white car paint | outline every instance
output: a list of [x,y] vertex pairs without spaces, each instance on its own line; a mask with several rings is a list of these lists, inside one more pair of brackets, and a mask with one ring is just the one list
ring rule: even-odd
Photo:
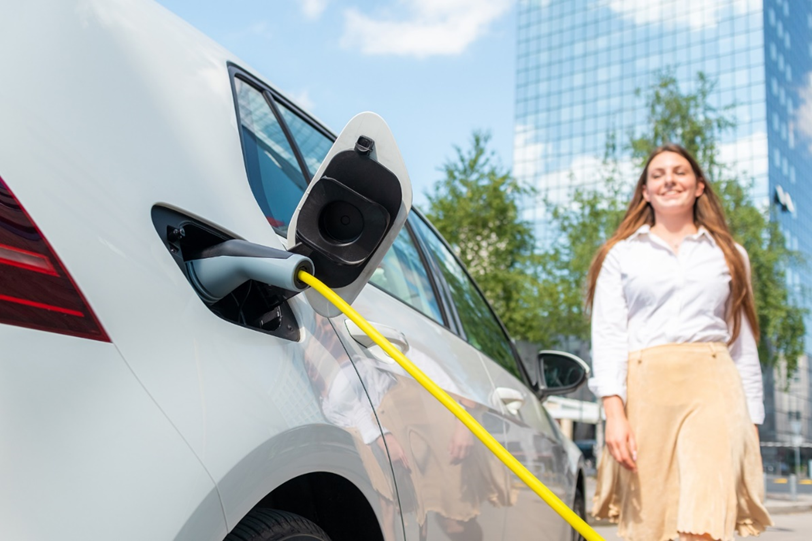
[[[89,303],[112,341],[105,343],[0,324],[0,538],[9,539],[220,540],[265,496],[287,481],[312,472],[331,472],[349,481],[369,502],[386,540],[417,538],[416,515],[381,497],[382,484],[395,493],[395,474],[385,467],[374,480],[365,453],[372,443],[354,419],[376,419],[369,398],[349,392],[360,378],[343,348],[367,355],[326,327],[302,295],[289,300],[303,334],[295,343],[218,319],[200,300],[156,234],[150,211],[156,205],[177,209],[235,237],[276,248],[284,247],[256,204],[247,180],[228,68],[237,58],[161,7],[147,0],[29,0],[0,4],[0,175],[33,218]],[[368,308],[378,321],[403,331],[413,350],[422,349],[443,366],[459,395],[486,406],[495,385],[489,361],[440,325],[404,320],[417,314],[382,301]],[[498,538],[508,515],[498,508],[482,515],[483,528]],[[360,300],[387,296],[367,287]],[[429,539],[445,538],[430,525]]]

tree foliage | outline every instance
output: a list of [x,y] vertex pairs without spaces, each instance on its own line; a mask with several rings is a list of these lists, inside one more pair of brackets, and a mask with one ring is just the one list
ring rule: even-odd
[[579,187],[572,190],[567,203],[556,203],[547,199],[548,223],[552,239],[547,248],[538,258],[541,310],[545,317],[539,319],[543,335],[558,338],[559,343],[567,338],[582,342],[588,342],[590,337],[590,323],[585,310],[584,295],[587,274],[594,255],[618,226],[624,214],[627,190],[618,167],[614,137],[610,136],[605,149],[605,154],[595,180],[600,182],[600,188],[594,189]]
[[445,176],[426,195],[429,203],[427,216],[452,247],[477,283],[513,336],[518,338],[541,339],[531,314],[536,294],[531,265],[534,240],[532,225],[520,218],[520,201],[534,192],[523,186],[496,162],[494,154],[488,147],[490,134],[475,130],[468,149],[455,148],[455,158],[448,160],[441,169]]
[[[695,90],[683,92],[670,72],[660,74],[645,95],[648,118],[648,129],[636,135],[630,133],[628,149],[635,164],[641,169],[650,151],[666,142],[677,142],[697,157],[722,201],[728,222],[735,239],[746,248],[750,257],[754,292],[761,331],[760,360],[769,367],[784,358],[789,375],[796,369],[798,357],[804,352],[804,310],[787,288],[785,277],[787,267],[800,261],[798,254],[787,249],[783,235],[775,221],[770,220],[769,210],[757,208],[752,196],[752,180],[738,178],[732,165],[720,162],[719,137],[736,124],[727,109],[717,110],[708,102],[715,84],[699,73]],[[609,137],[602,169],[595,177],[594,187],[574,189],[567,204],[549,203],[548,210],[554,241],[541,256],[543,290],[555,292],[541,297],[555,299],[547,309],[552,317],[545,322],[547,334],[589,341],[589,329],[584,312],[583,302],[586,272],[597,249],[613,233],[624,213],[635,179],[620,178],[619,155],[613,137]]]
[[[789,291],[785,280],[787,266],[802,263],[798,254],[788,249],[776,221],[770,219],[770,209],[759,208],[752,196],[752,179],[739,178],[733,165],[720,161],[720,136],[736,124],[728,109],[716,109],[709,102],[715,83],[699,73],[694,90],[684,92],[671,72],[659,73],[654,84],[640,95],[645,97],[649,129],[628,136],[628,143],[621,148],[614,134],[609,134],[602,164],[591,181],[573,189],[566,202],[546,200],[547,238],[540,253],[534,253],[535,242],[532,225],[520,218],[521,202],[535,193],[515,180],[508,171],[496,164],[487,133],[474,132],[469,149],[456,148],[456,157],[443,165],[444,176],[427,196],[429,203],[427,215],[467,267],[513,336],[549,347],[573,339],[585,344],[590,340],[589,323],[584,305],[585,279],[592,260],[599,247],[611,236],[623,217],[637,175],[650,151],[667,142],[678,142],[697,157],[724,206],[727,220],[735,239],[745,247],[750,257],[755,300],[761,329],[760,360],[771,367],[783,359],[789,376],[797,369],[797,360],[804,351],[804,312],[797,295]],[[629,172],[629,157],[637,171]]]
[[[672,72],[666,71],[658,74],[656,82],[651,86],[646,97],[649,129],[638,137],[630,136],[630,145],[633,157],[637,159],[642,167],[647,157],[654,148],[669,142],[679,143],[694,156],[711,178],[715,178],[723,164],[718,162],[718,135],[735,126],[735,120],[728,116],[730,106],[720,111],[712,106],[709,99],[716,84],[700,72],[697,77],[696,91],[684,93],[680,90],[678,83]],[[642,90],[638,89],[637,94],[641,94]]]

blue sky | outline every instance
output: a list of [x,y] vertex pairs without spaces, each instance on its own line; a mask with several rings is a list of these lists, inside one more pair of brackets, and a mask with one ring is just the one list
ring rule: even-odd
[[513,140],[516,8],[513,0],[383,0],[376,2],[353,0],[233,0],[229,2],[201,2],[197,0],[158,0],[163,5],[239,56],[267,81],[291,97],[337,133],[355,113],[368,110],[378,113],[390,124],[409,170],[417,205],[425,207],[425,193],[442,174],[436,169],[454,154],[453,145],[466,147],[475,128],[492,131],[492,146],[504,166],[511,166]]

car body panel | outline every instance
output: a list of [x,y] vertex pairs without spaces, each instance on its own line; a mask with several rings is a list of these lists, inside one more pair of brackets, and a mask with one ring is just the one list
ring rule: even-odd
[[214,482],[164,414],[132,374],[113,344],[0,325],[0,342],[3,352],[0,368],[0,456],[0,477],[3,481],[0,493],[0,538],[9,539],[102,539],[115,530],[118,539],[158,539],[221,540],[227,530]]
[[[340,315],[333,322],[360,372],[374,374],[367,378],[363,377],[383,431],[393,435],[408,456],[408,467],[393,463],[408,538],[421,538],[420,529],[424,527],[428,540],[447,540],[447,531],[462,528],[461,524],[470,521],[469,528],[478,527],[488,534],[487,539],[500,537],[504,521],[503,506],[508,504],[510,496],[506,469],[480,442],[472,440],[473,448],[460,462],[453,462],[449,450],[455,430],[463,425],[443,406],[392,360],[374,354],[351,338]],[[455,398],[461,401],[480,422],[486,425],[499,424],[497,412],[487,406],[493,388],[480,358],[472,348],[446,329],[378,288],[366,287],[353,306],[372,323],[383,321],[403,334],[408,342],[407,356],[419,368]],[[371,389],[369,380],[376,385]]]
[[[194,292],[157,235],[149,213],[155,203],[178,209],[228,234],[278,248],[283,247],[253,199],[246,177],[227,64],[239,60],[151,1],[34,1],[15,11],[19,27],[4,22],[0,63],[5,73],[15,73],[20,84],[0,85],[0,103],[16,105],[4,108],[0,155],[3,178],[28,210],[81,289],[116,347],[125,359],[133,382],[140,382],[175,427],[191,458],[196,456],[219,486],[229,529],[280,479],[280,464],[271,458],[257,461],[263,450],[285,445],[290,431],[307,424],[329,425],[307,373],[306,359],[320,349],[313,311],[303,298],[290,301],[304,332],[301,342],[292,342],[234,325],[213,315]],[[363,491],[370,482],[357,450],[341,453],[321,453],[320,471],[347,472]],[[346,448],[354,429],[343,425],[344,439],[313,431],[313,441]],[[133,538],[173,538],[174,530],[132,529]],[[367,397],[356,399],[372,415]],[[317,464],[301,459],[302,471]],[[338,366],[338,358],[331,352],[329,361]]]
[[[375,450],[382,435],[380,380],[394,380],[425,424],[444,418],[450,428],[456,422],[403,372],[351,340],[337,317],[331,327],[300,295],[289,301],[302,335],[296,342],[240,326],[215,316],[199,298],[157,234],[150,212],[156,204],[175,209],[230,236],[276,248],[285,247],[254,200],[246,172],[228,66],[244,63],[157,4],[143,0],[33,0],[0,5],[0,70],[9,76],[0,85],[0,174],[53,247],[113,343],[102,343],[0,324],[2,409],[0,423],[3,446],[0,537],[12,539],[100,538],[115,530],[122,539],[220,539],[269,492],[295,476],[317,471],[336,473],[353,483],[372,506],[386,539],[418,538],[425,523],[432,540],[446,535],[417,504],[401,509],[411,477],[389,464],[388,454]],[[414,361],[470,407],[496,433],[504,433],[505,409],[491,401],[496,377],[487,360],[460,337],[374,287],[366,287],[356,303],[362,313],[407,335]],[[476,456],[491,477],[477,493],[477,521],[489,538],[499,539],[510,511],[481,500],[482,494],[502,489],[502,506],[512,499],[508,472],[477,444]],[[439,461],[449,444],[409,448],[416,469],[427,456]]]
[[[574,493],[575,479],[563,443],[554,427],[554,422],[543,409],[542,405],[523,383],[494,361],[488,359],[486,365],[496,387],[516,390],[524,396],[524,402],[516,413],[506,412],[505,417],[507,426],[504,432],[498,435],[501,443],[534,475],[564,502],[571,502]],[[505,539],[515,539],[524,538],[528,532],[537,532],[538,539],[560,539],[569,528],[565,521],[546,505],[539,506],[539,497],[514,477],[518,495],[515,505],[507,509]]]

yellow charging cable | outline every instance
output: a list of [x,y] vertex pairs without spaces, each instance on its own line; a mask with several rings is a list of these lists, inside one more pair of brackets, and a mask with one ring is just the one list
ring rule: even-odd
[[461,421],[487,448],[531,489],[588,541],[604,541],[604,539],[542,483],[486,430],[457,402],[438,386],[337,294],[317,278],[305,271],[299,271],[297,278],[317,291],[338,308],[357,325],[378,345],[387,353],[419,383]]

